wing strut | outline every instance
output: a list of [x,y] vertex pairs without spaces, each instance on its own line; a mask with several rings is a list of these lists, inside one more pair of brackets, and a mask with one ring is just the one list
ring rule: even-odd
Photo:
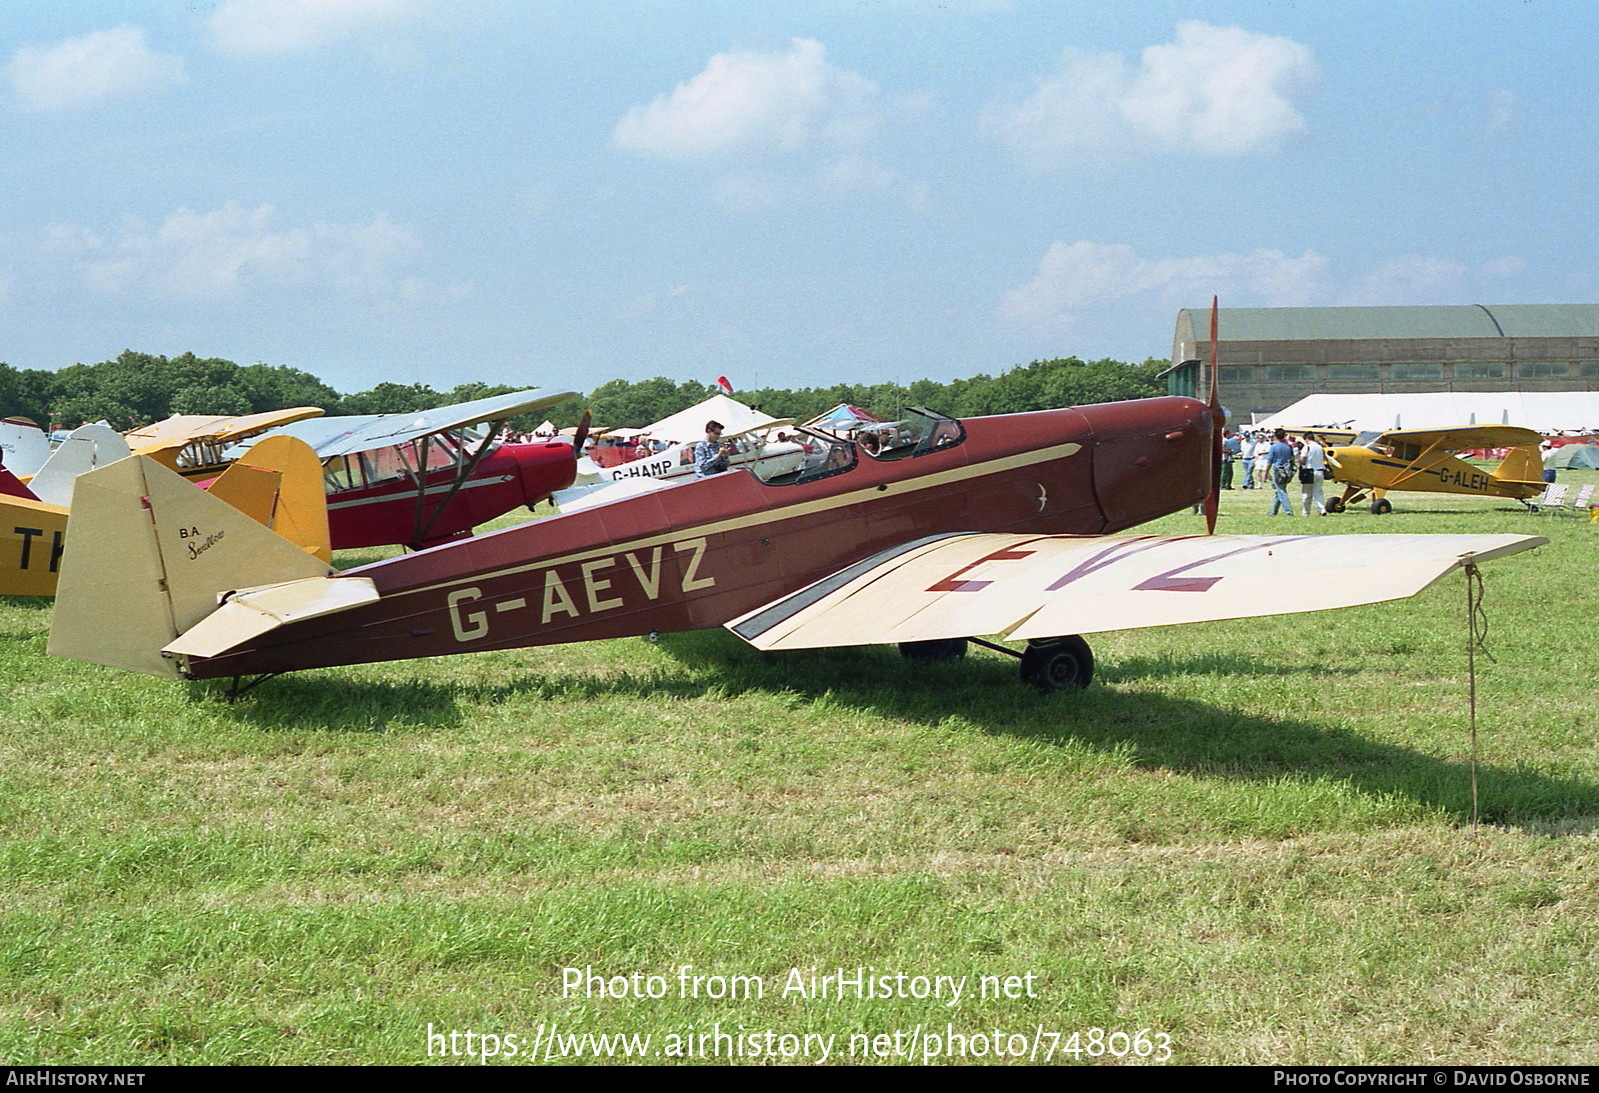
[[415,534],[411,547],[421,549],[426,536],[470,476],[477,463],[496,445],[492,443],[500,428],[502,422],[485,422],[488,430],[483,441],[465,463],[457,466],[455,478],[449,489],[436,505],[424,522],[423,515],[426,508],[427,490],[427,457],[431,446],[428,442],[432,435],[421,438],[418,478],[419,489],[416,513]]

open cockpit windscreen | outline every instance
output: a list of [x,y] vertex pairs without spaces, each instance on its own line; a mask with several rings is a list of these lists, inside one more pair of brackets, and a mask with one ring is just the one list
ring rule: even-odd
[[856,440],[866,453],[876,459],[885,460],[917,456],[957,445],[964,440],[965,430],[958,420],[921,407],[905,409],[902,419],[863,426],[856,434]]

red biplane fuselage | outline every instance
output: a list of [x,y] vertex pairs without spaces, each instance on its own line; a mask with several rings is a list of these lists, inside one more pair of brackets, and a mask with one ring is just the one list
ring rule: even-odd
[[326,666],[717,627],[876,553],[923,537],[961,531],[1091,535],[1117,532],[1202,501],[1211,491],[1214,421],[1204,403],[1170,397],[949,422],[934,444],[882,460],[841,441],[829,462],[785,484],[738,471],[398,557],[346,572],[373,580],[382,598],[358,608],[287,625],[216,657],[190,657],[188,671],[195,677],[241,676]]

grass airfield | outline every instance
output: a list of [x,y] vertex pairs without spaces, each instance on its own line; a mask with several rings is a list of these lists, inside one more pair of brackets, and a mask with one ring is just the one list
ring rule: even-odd
[[[492,1033],[501,1066],[598,1050],[547,1035],[649,1034],[650,1062],[670,1062],[705,1033],[831,1037],[830,1062],[1013,1061],[1021,1033],[1037,1062],[1152,1062],[1162,1033],[1175,1063],[1594,1063],[1599,1039],[1599,758],[1595,596],[1599,524],[1525,514],[1505,502],[1394,493],[1394,514],[1300,519],[1296,532],[1526,532],[1550,537],[1549,547],[1485,565],[1488,661],[1478,657],[1480,828],[1471,825],[1463,578],[1455,575],[1411,601],[1328,613],[1097,636],[1098,680],[1086,693],[1042,698],[1018,683],[1014,660],[981,650],[954,666],[919,667],[884,649],[762,655],[720,631],[309,672],[272,681],[230,705],[218,684],[177,684],[44,657],[49,601],[0,599],[0,653],[11,685],[0,709],[0,1059],[9,1064],[478,1063]],[[963,999],[819,997],[782,991],[793,971],[969,978]],[[600,976],[661,975],[663,997],[597,997],[563,989],[563,969],[590,967]],[[1283,532],[1266,491],[1224,493],[1219,532]],[[693,975],[759,977],[764,997],[682,997]],[[1034,997],[976,998],[980,977],[1032,977]],[[1183,512],[1143,529],[1187,534],[1201,519]],[[720,1061],[788,1061],[722,1046]],[[1599,472],[1561,472],[1564,482],[1599,481]]]

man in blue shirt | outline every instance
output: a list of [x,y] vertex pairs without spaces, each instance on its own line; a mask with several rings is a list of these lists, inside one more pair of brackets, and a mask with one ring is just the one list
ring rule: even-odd
[[701,478],[728,470],[728,460],[721,450],[722,446],[721,437],[724,430],[722,424],[713,420],[706,424],[706,438],[696,444],[694,451],[694,460],[696,477]]
[[1276,516],[1279,510],[1291,516],[1295,515],[1292,504],[1287,492],[1287,486],[1296,476],[1296,461],[1293,447],[1287,442],[1285,430],[1279,428],[1274,431],[1272,443],[1269,450],[1269,474],[1274,490],[1274,499],[1269,515]]

